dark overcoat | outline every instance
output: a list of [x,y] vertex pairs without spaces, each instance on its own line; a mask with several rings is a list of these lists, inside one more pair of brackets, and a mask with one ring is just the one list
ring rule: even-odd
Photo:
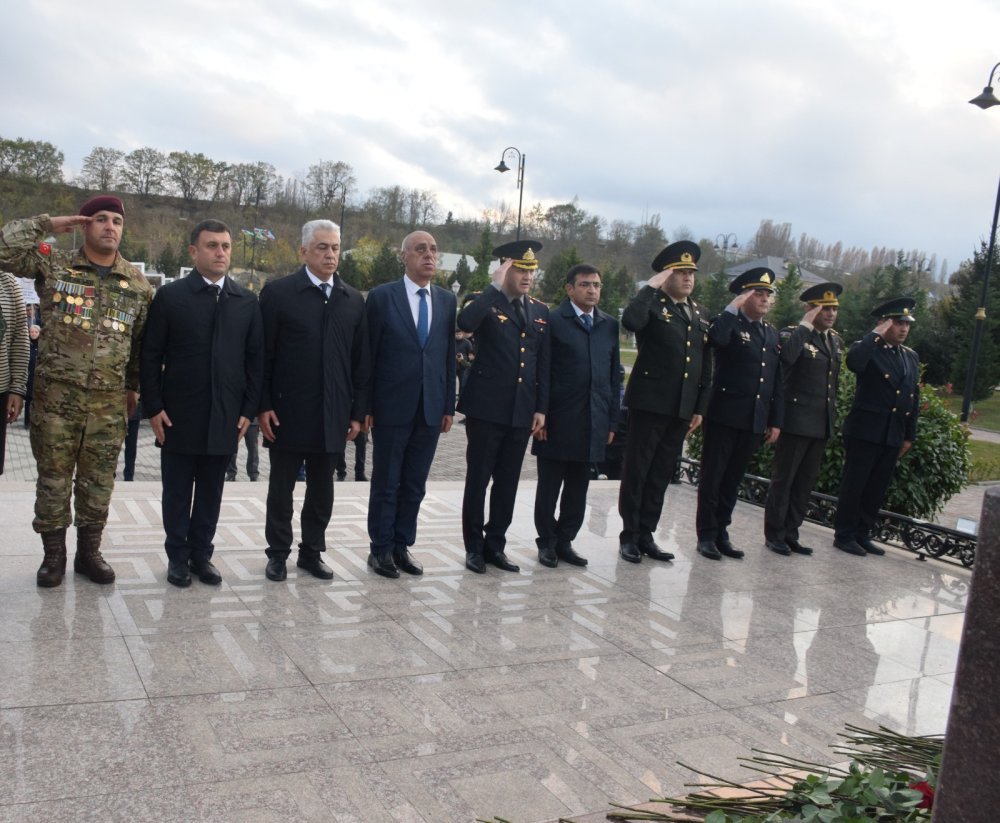
[[693,315],[689,321],[677,304],[661,290],[647,286],[642,288],[623,313],[622,326],[636,334],[638,354],[627,385],[625,404],[628,408],[687,420],[696,414],[703,415],[707,409],[712,379],[712,359],[707,343],[709,323],[703,309],[691,300]]
[[265,440],[265,445],[281,450],[306,453],[340,453],[344,452],[350,420],[362,422],[367,408],[370,379],[370,357],[364,299],[360,293],[335,274],[329,301],[309,278],[304,267],[294,273],[270,282],[262,289],[260,297],[265,343],[264,379],[260,411],[275,411],[280,422],[273,444]]
[[374,288],[369,294],[366,303],[369,336],[373,367],[372,387],[369,413],[373,415],[376,425],[408,425],[419,415],[427,426],[441,426],[442,416],[454,414],[456,362],[455,351],[455,333],[456,299],[454,293],[435,285],[430,286],[431,321],[426,344],[421,349],[403,279]]
[[608,434],[616,429],[619,409],[620,385],[618,322],[605,312],[595,309],[592,329],[588,332],[574,311],[571,301],[567,298],[549,314],[549,330],[551,354],[549,405],[546,421],[546,441],[532,440],[532,454],[546,459],[591,462],[600,462],[604,460]]
[[527,300],[525,328],[521,326],[514,308],[502,291],[490,285],[458,314],[457,323],[461,330],[474,333],[476,338],[476,357],[458,404],[459,410],[468,416],[503,425],[515,427],[531,427],[534,413],[547,413],[550,375],[549,310],[545,304],[532,298]]
[[857,375],[856,393],[843,427],[843,436],[886,446],[899,447],[905,441],[915,441],[920,402],[918,381],[920,374],[919,359],[913,350],[905,346],[889,347],[875,332],[869,332],[860,340],[851,345],[846,358],[848,368]]
[[183,278],[164,285],[157,292],[150,307],[141,347],[140,376],[143,412],[149,418],[165,410],[172,426],[165,428],[164,450],[182,454],[219,455],[234,454],[238,447],[237,420],[241,416],[252,420],[258,409],[263,373],[263,338],[261,312],[255,295],[226,276],[222,293],[217,300],[215,291],[196,268]]
[[762,433],[769,427],[782,428],[784,409],[783,385],[780,358],[780,346],[778,332],[764,320],[753,324],[742,312],[723,311],[712,322],[709,329],[709,341],[714,350],[714,366],[713,387],[707,413],[707,419],[739,430]]
[[843,345],[839,335],[831,330],[828,339],[820,332],[800,324],[793,327],[787,327],[780,332],[781,346],[780,354],[784,384],[784,418],[782,433],[818,439],[826,439],[833,435],[836,416],[837,391],[843,351]]

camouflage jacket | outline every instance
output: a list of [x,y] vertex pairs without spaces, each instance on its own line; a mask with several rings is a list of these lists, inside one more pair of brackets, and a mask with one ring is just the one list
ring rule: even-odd
[[53,230],[48,215],[10,222],[0,230],[0,265],[20,276],[35,279],[43,320],[36,367],[39,377],[62,382],[90,390],[138,390],[140,345],[153,290],[140,272],[118,255],[107,276],[103,278],[82,251],[64,252],[56,249],[42,239]]

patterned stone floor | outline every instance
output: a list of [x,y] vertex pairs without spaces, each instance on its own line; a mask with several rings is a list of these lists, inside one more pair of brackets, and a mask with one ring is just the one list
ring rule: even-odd
[[122,482],[116,490],[103,550],[118,572],[118,583],[103,588],[71,575],[63,587],[40,591],[33,582],[41,550],[30,530],[33,484],[12,479],[0,485],[4,532],[0,558],[0,821],[467,821],[499,815],[517,823],[602,819],[610,801],[630,803],[681,790],[694,777],[680,762],[737,780],[755,778],[735,760],[754,746],[832,762],[828,748],[846,723],[883,724],[908,733],[941,733],[945,727],[969,578],[968,572],[890,550],[884,558],[854,558],[831,549],[829,532],[809,525],[803,535],[817,550],[813,557],[780,557],[762,549],[760,508],[738,505],[733,536],[749,552],[745,561],[708,562],[693,551],[695,491],[672,486],[657,540],[677,556],[676,562],[630,565],[617,559],[616,482],[594,483],[578,550],[591,560],[586,570],[537,564],[531,508],[535,483],[524,480],[507,550],[523,572],[466,573],[460,537],[461,482],[434,481],[423,509],[415,554],[427,569],[424,577],[387,581],[366,570],[366,485],[339,483],[327,557],[337,576],[330,584],[290,572],[285,584],[265,580],[263,546],[264,483],[228,483],[215,551],[224,584],[179,590],[166,584],[157,481]]

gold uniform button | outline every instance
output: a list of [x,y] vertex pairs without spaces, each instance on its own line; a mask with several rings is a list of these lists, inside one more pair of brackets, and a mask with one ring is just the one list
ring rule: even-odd
[[525,363],[523,362],[521,362],[520,365],[521,368],[523,368],[525,367]]
[[901,393],[900,390],[896,390],[896,394],[899,395]]
[[688,378],[688,374],[686,371],[683,376],[685,380],[686,379]]
[[525,348],[523,347],[521,347],[520,350],[521,353],[523,353],[525,352]]
[[761,365],[766,368],[766,362],[762,361]]
[[761,399],[761,395],[758,394],[756,397],[757,400],[760,400]]
[[526,337],[526,333],[525,332],[521,332],[520,335],[521,338],[525,338]]
[[897,409],[896,407],[893,407],[891,411],[894,413],[898,410]]
[[763,377],[761,377],[760,380],[761,383],[763,383],[765,382],[765,378]]
[[523,379],[519,377],[517,382],[519,383],[523,383]]
[[890,376],[887,372],[885,375],[884,373],[884,379],[886,379],[888,380]]
[[687,341],[687,347],[690,347],[692,345],[691,341]]
[[691,360],[690,356],[687,356],[685,361],[689,363]]

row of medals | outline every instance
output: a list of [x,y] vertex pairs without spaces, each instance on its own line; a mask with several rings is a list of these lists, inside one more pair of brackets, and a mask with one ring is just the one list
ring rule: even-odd
[[[88,331],[92,326],[95,288],[89,285],[70,283],[59,279],[54,286],[53,301],[65,314],[62,322],[79,326]],[[125,331],[134,319],[134,315],[111,308],[106,308],[102,325],[115,331]],[[123,280],[118,284],[123,288],[128,288],[128,281]]]

